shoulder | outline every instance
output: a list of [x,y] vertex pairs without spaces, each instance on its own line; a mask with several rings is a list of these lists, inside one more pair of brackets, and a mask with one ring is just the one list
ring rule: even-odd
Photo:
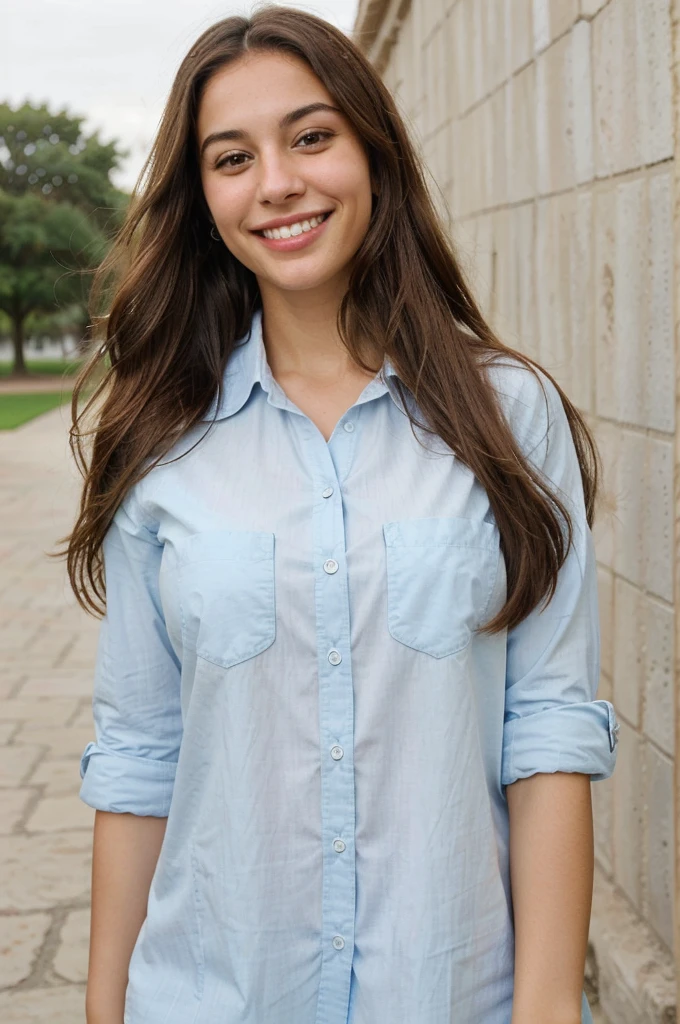
[[548,446],[555,431],[570,431],[560,393],[546,373],[538,367],[527,367],[521,360],[509,355],[503,354],[483,364],[484,371],[495,393],[502,412],[520,447],[526,456],[532,455],[539,462],[547,453]]
[[167,507],[168,495],[182,491],[186,486],[184,470],[192,461],[202,457],[200,442],[210,431],[203,422],[184,433],[162,456],[147,456],[140,462],[138,479],[128,487],[116,510],[114,518],[123,529],[143,535],[149,534],[155,538],[158,533],[163,509]]

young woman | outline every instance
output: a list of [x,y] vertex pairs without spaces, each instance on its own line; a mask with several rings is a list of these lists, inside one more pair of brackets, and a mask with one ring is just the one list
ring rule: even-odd
[[583,988],[593,869],[590,782],[612,775],[618,727],[611,703],[595,699],[600,668],[596,569],[592,533],[598,458],[584,421],[547,371],[498,341],[481,316],[434,212],[416,155],[392,99],[365,58],[344,35],[320,19],[289,8],[267,7],[250,18],[230,17],[203,33],[179,68],[151,156],[110,259],[100,270],[102,344],[80,384],[109,356],[108,368],[84,415],[96,412],[86,460],[74,394],[74,440],[86,476],[81,509],[67,549],[72,584],[83,606],[102,614],[93,703],[96,739],[83,752],[81,798],[96,810],[87,1016],[89,1024],[567,1024],[591,1020]]

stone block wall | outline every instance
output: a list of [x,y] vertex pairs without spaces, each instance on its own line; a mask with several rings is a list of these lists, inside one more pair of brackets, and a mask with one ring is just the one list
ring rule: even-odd
[[431,175],[432,192],[487,316],[505,342],[530,354],[549,370],[586,416],[602,452],[605,474],[595,533],[599,570],[602,652],[599,696],[613,700],[621,722],[618,767],[612,779],[593,785],[597,862],[589,970],[599,985],[602,1008],[611,1023],[675,1020],[674,861],[675,608],[674,601],[674,488],[677,394],[674,325],[674,250],[680,227],[674,208],[674,102],[672,41],[678,30],[671,0],[361,0],[354,33],[397,99]]

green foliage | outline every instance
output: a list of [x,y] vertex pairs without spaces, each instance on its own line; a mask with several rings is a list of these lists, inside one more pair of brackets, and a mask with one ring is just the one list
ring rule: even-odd
[[73,329],[82,334],[87,326],[87,302],[92,272],[105,255],[111,238],[121,223],[129,197],[114,186],[110,176],[125,155],[116,142],[102,143],[97,133],[85,134],[82,128],[83,118],[26,103],[16,109],[4,102],[0,106],[0,309],[9,319],[14,340],[17,369],[23,369],[22,347],[25,330],[37,327],[35,317],[50,318],[49,332]]
[[50,312],[57,306],[87,302],[88,279],[72,271],[94,266],[106,252],[106,238],[85,214],[69,203],[48,203],[34,195],[12,196],[0,192],[0,306],[12,319],[25,317],[32,311]]
[[0,190],[11,196],[33,195],[56,202],[67,202],[87,212],[103,228],[120,221],[128,196],[116,189],[110,179],[110,172],[119,168],[121,160],[127,153],[119,149],[116,142],[102,143],[97,132],[87,135],[82,130],[83,118],[65,112],[53,113],[44,105],[36,106],[26,103],[16,109],[3,102],[0,106]]

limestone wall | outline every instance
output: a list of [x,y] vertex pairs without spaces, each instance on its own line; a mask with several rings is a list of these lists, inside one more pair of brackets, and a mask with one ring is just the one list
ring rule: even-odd
[[604,497],[595,531],[599,567],[602,655],[599,695],[613,701],[621,722],[618,768],[611,780],[594,784],[597,872],[591,934],[604,1007],[613,1023],[657,1021],[673,1001],[674,634],[675,630],[673,517],[676,378],[674,348],[674,129],[671,0],[361,0],[354,36],[375,62],[407,118],[432,175],[432,187],[484,309],[504,340],[536,357],[554,375],[593,426],[605,464]]

